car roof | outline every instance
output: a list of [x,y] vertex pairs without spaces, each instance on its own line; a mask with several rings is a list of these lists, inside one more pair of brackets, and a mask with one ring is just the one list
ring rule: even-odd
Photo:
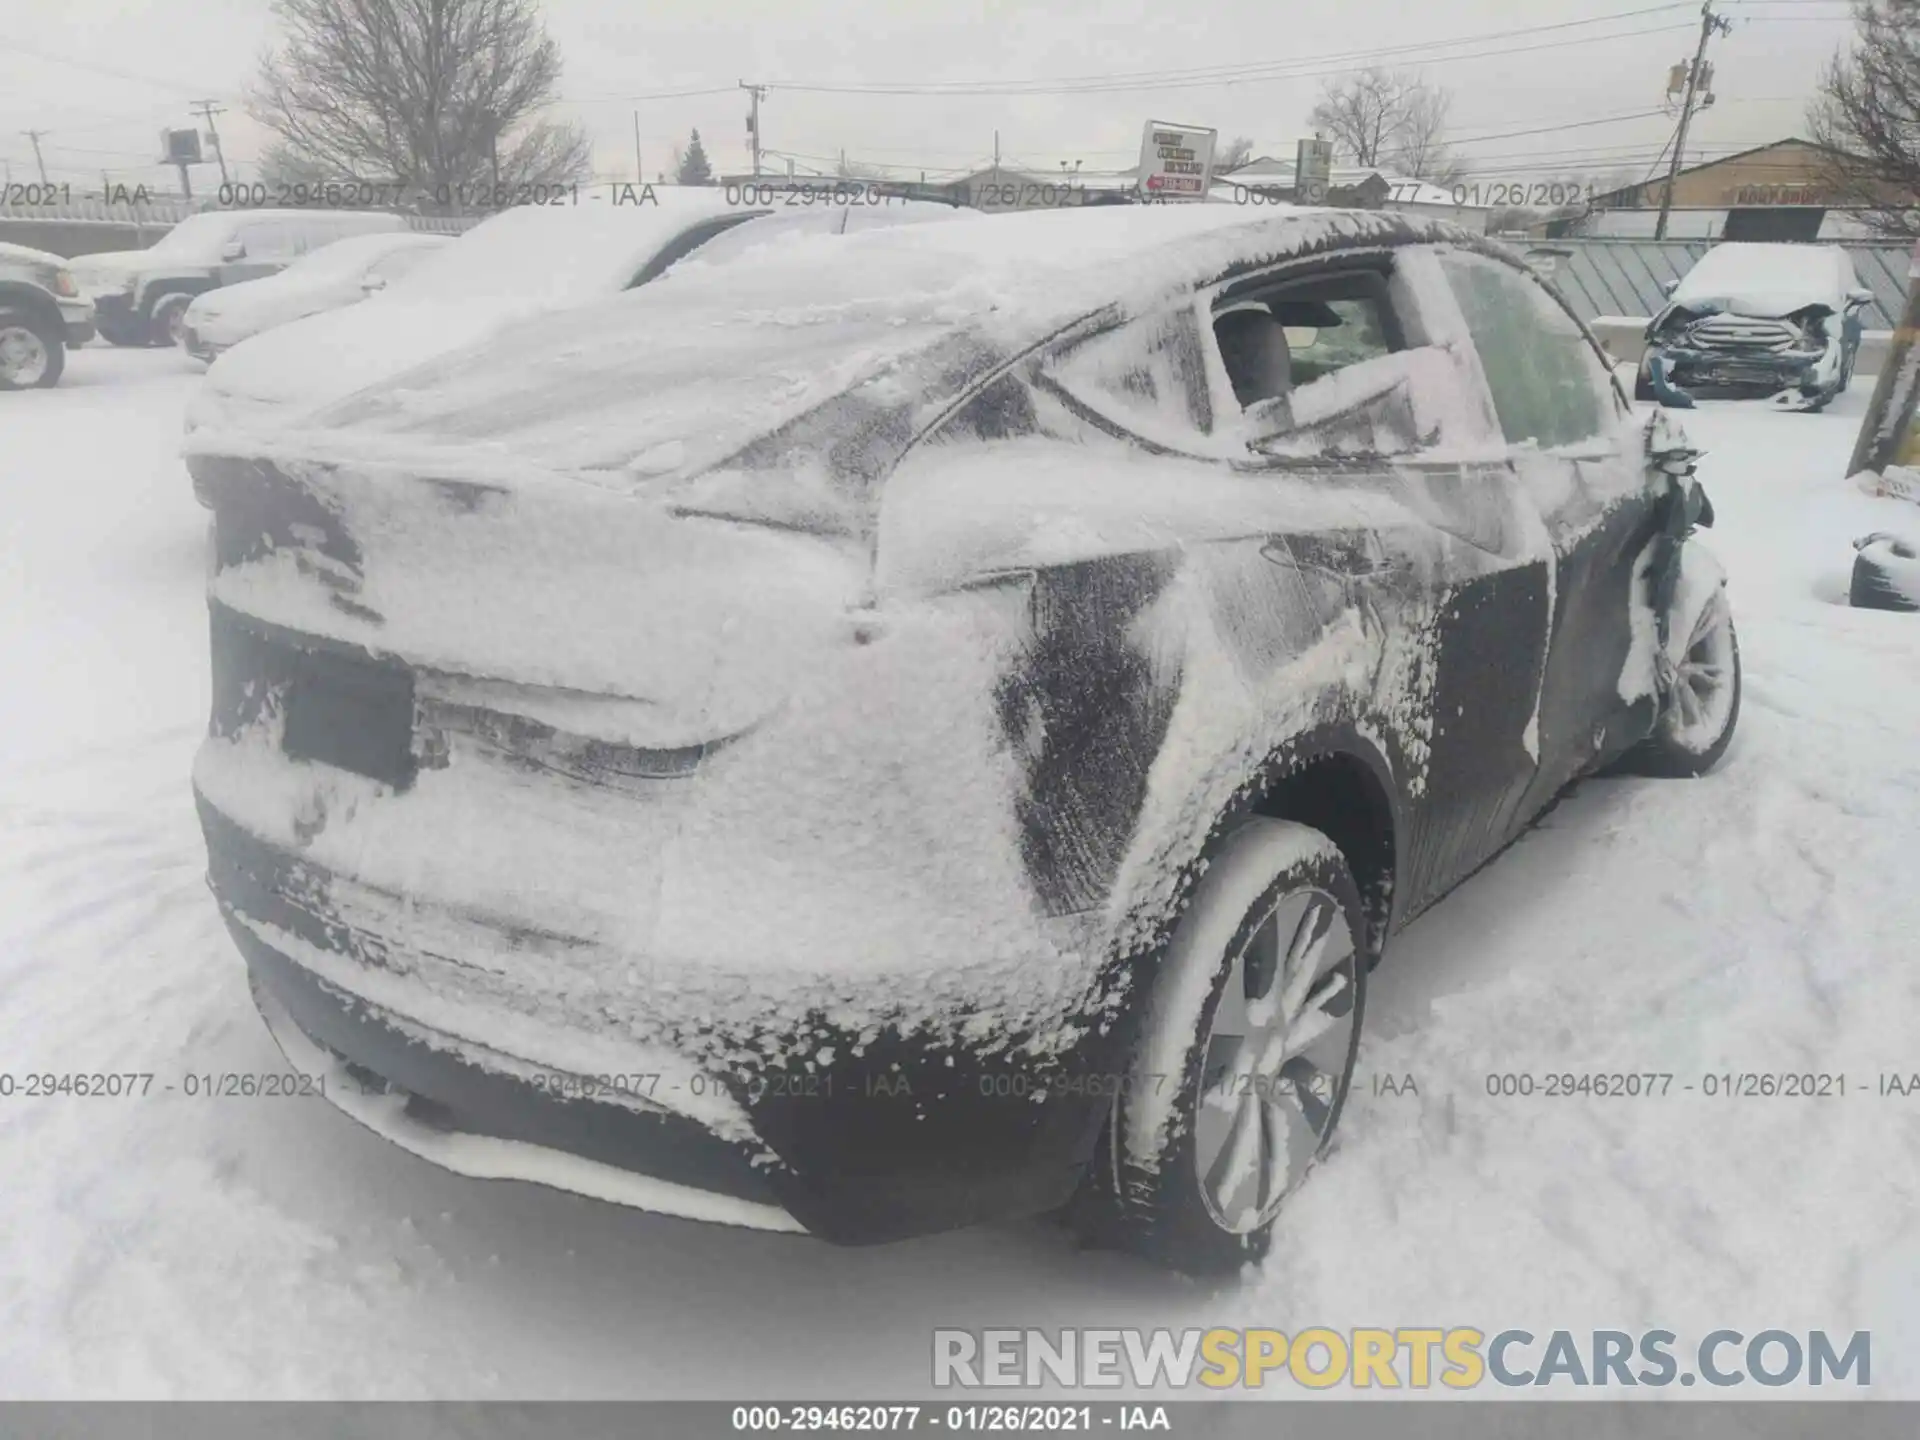
[[453,450],[516,453],[552,469],[616,469],[667,446],[685,448],[671,468],[693,467],[830,404],[923,410],[950,398],[994,365],[1086,316],[1152,305],[1230,273],[1336,248],[1475,238],[1452,226],[1379,212],[1241,210],[1166,206],[1019,215],[974,215],[947,223],[881,227],[856,235],[799,235],[720,265],[675,267],[647,286],[602,302],[535,315],[330,406],[313,417],[313,439],[328,452],[443,462]]

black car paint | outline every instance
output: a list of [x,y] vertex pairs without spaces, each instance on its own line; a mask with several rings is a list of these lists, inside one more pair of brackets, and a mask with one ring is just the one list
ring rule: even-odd
[[[1371,904],[1375,946],[1513,840],[1565,785],[1647,733],[1652,712],[1611,695],[1625,657],[1628,569],[1657,522],[1651,492],[1557,552],[1554,596],[1542,561],[1500,567],[1432,594],[1390,565],[1368,532],[1273,534],[1254,542],[1281,591],[1298,593],[1316,626],[1355,600],[1386,625],[1411,606],[1434,616],[1433,732],[1424,794],[1405,793],[1410,743],[1387,717],[1326,710],[1250,769],[1197,844],[1173,858],[1175,898],[1187,894],[1215,843],[1245,814],[1304,805],[1347,851]],[[845,1243],[885,1240],[1063,1204],[1092,1153],[1128,1060],[1165,931],[1159,928],[1104,959],[1081,1008],[1092,1021],[1068,1048],[1020,1054],[1027,1036],[1000,1034],[973,1046],[893,1027],[876,1036],[849,1034],[824,1012],[796,1015],[772,1053],[835,1051],[832,1062],[741,1063],[718,1073],[775,1159],[752,1168],[774,1198],[814,1234]],[[1007,745],[1027,776],[1016,802],[1033,889],[1054,916],[1086,915],[1104,900],[1127,851],[1177,695],[1177,676],[1157,675],[1118,636],[1173,581],[1189,558],[1154,551],[1049,568],[1030,578],[1031,639],[995,696]],[[382,942],[330,913],[332,877],[250,835],[201,799],[212,883],[255,978],[335,1053],[477,1129],[573,1143],[642,1173],[690,1179],[673,1146],[621,1142],[623,1119],[598,1127],[576,1099],[542,1133],[538,1097],[494,1074],[479,1090],[459,1066],[428,1067],[394,1026],[264,945],[241,917],[260,919],[367,966],[389,963]],[[419,767],[412,677],[397,660],[271,629],[214,611],[215,735],[247,724],[264,679],[286,710],[288,750],[405,788]],[[284,472],[266,462],[201,459],[192,468],[213,492],[219,563],[234,564],[270,545],[312,546],[342,608],[352,605],[359,542]],[[1038,372],[1012,357],[971,356],[978,392],[945,410],[940,420],[985,436],[1028,433],[1038,425]],[[897,457],[926,438],[877,422],[860,437]],[[664,1040],[751,1058],[750,1038],[684,1034]],[[865,450],[841,458],[871,483],[885,469]],[[1535,768],[1523,737],[1538,700],[1540,764]],[[1457,483],[1512,485],[1512,473],[1497,468]],[[1410,228],[1388,244],[1428,238]]]

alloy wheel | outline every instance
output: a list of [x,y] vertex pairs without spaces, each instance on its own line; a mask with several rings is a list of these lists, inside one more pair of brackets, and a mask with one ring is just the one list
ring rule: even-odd
[[36,334],[22,325],[11,325],[0,329],[0,379],[17,388],[29,388],[38,384],[46,375],[50,359],[45,342]]
[[1235,957],[1214,1013],[1194,1104],[1196,1174],[1203,1204],[1214,1222],[1229,1233],[1246,1234],[1267,1224],[1317,1160],[1336,1118],[1355,1023],[1356,957],[1339,902],[1326,892],[1312,889],[1283,894]]

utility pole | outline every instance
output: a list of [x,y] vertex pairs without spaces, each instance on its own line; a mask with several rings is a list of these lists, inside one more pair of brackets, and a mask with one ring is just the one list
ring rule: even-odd
[[766,92],[767,86],[740,81],[739,87],[748,91],[751,98],[751,109],[747,124],[752,150],[752,175],[757,178],[761,172],[761,131],[759,119],[760,102]]
[[637,108],[633,113],[634,141],[635,146],[636,178],[636,184],[644,185],[644,175],[642,164],[640,117]]
[[229,176],[224,160],[223,150],[214,122],[214,115],[225,113],[223,108],[210,101],[203,100],[194,104],[193,109],[205,119],[209,138],[219,166],[223,187],[229,183]]
[[31,141],[35,155],[40,181],[43,186],[49,184],[46,169],[41,151],[40,140],[47,132],[39,130],[28,130],[23,132]]
[[1702,26],[1696,52],[1686,72],[1685,92],[1654,236],[1657,241],[1665,239],[1677,175],[1681,167],[1688,128],[1696,106],[1696,98],[1709,71],[1704,58],[1709,39],[1716,33],[1729,34],[1733,23],[1713,13],[1712,0],[1705,0],[1702,6]]

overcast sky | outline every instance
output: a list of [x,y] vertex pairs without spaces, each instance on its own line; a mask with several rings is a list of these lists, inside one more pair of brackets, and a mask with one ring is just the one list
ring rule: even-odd
[[[1583,172],[1648,171],[1673,125],[1659,110],[1670,66],[1690,55],[1699,30],[1697,5],[1654,6],[1650,0],[1431,0],[1348,0],[1303,6],[1251,0],[1149,5],[1138,0],[835,0],[545,0],[544,15],[565,59],[562,112],[589,127],[602,177],[633,177],[637,110],[641,159],[648,177],[671,164],[671,150],[697,125],[719,171],[747,168],[744,79],[769,85],[761,122],[771,167],[830,170],[834,158],[955,174],[990,162],[997,129],[1003,162],[1057,175],[1063,158],[1092,170],[1132,164],[1147,119],[1207,125],[1256,140],[1256,151],[1291,156],[1325,73],[1377,61],[1416,68],[1453,94],[1449,137],[1485,178],[1522,181]],[[37,129],[51,179],[95,186],[104,168],[115,181],[172,182],[150,163],[162,127],[190,124],[189,104],[207,98],[229,107],[219,121],[230,161],[248,176],[265,134],[244,115],[244,93],[274,32],[270,0],[0,0],[0,155],[15,182],[36,178],[28,129]],[[1694,122],[1689,161],[1805,132],[1804,107],[1824,62],[1850,33],[1849,9],[1840,0],[1722,0],[1737,28],[1711,45],[1718,103]],[[801,86],[1010,86],[1038,81],[1056,94],[829,93]],[[1102,76],[1112,85],[1232,66],[1254,77],[1165,88],[1057,91]],[[195,175],[196,190],[210,190],[219,178],[211,166]],[[706,88],[725,93],[637,99]]]

